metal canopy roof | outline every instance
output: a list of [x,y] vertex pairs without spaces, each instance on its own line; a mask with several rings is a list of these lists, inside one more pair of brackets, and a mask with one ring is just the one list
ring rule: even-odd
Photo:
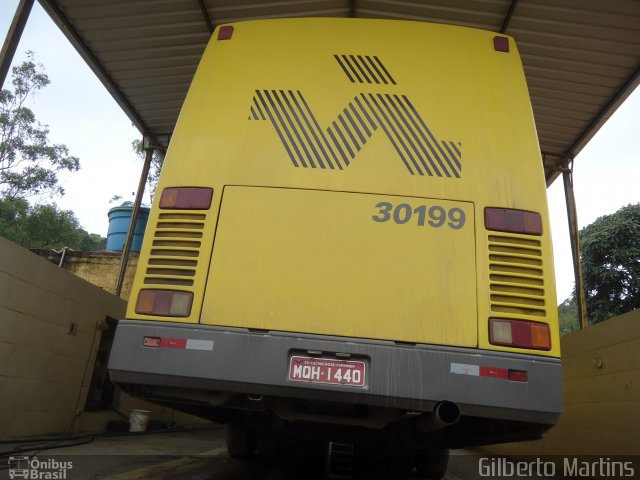
[[413,0],[126,0],[38,0],[59,26],[141,132],[161,143],[168,142],[192,77],[215,25],[258,18],[319,16],[332,17],[392,18],[454,24],[502,32],[515,37],[520,51],[530,91],[548,184],[557,176],[556,168],[575,156],[640,82],[640,0],[626,0]]

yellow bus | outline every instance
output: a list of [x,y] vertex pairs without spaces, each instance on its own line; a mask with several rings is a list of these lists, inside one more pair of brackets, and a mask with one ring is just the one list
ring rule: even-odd
[[136,396],[229,424],[229,452],[234,456],[249,456],[279,438],[312,432],[319,437],[356,443],[373,437],[396,451],[412,454],[421,473],[435,477],[446,464],[448,448],[537,438],[558,420],[562,404],[560,355],[554,278],[544,177],[532,111],[520,59],[513,38],[481,30],[428,23],[384,20],[308,18],[241,22],[217,27],[201,60],[182,109],[165,160],[143,245],[126,317],[119,322],[110,361],[111,378]]

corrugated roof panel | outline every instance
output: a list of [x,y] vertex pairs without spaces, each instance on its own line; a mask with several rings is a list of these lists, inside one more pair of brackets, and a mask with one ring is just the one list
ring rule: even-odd
[[387,0],[361,0],[356,2],[358,16],[372,18],[389,18],[424,21],[452,24],[484,29],[497,30],[501,27],[511,2],[507,0],[453,0],[449,1],[443,0],[424,2],[415,2]]
[[181,55],[177,56],[173,55],[161,56],[153,58],[147,58],[133,61],[129,60],[114,60],[109,62],[110,70],[115,71],[125,70],[136,73],[145,71],[151,68],[174,66],[190,66],[192,77],[202,53],[195,53],[192,55]]
[[306,0],[271,2],[267,1],[249,1],[241,0],[235,1],[205,0],[209,16],[215,24],[228,23],[265,18],[284,18],[317,16],[336,17],[349,16],[350,1],[346,0]]
[[570,101],[574,105],[579,104],[590,105],[598,107],[602,104],[602,99],[606,97],[600,95],[588,94],[572,91],[567,91],[542,87],[538,87],[533,84],[529,83],[529,89],[530,95],[535,96],[538,98],[545,98],[553,100],[566,101]]
[[[454,24],[498,31],[508,23],[507,34],[514,36],[521,54],[530,92],[542,152],[547,154],[544,160],[548,178],[553,178],[553,163],[578,152],[603,122],[640,81],[640,1],[622,0],[518,0],[434,0],[412,1],[380,0],[203,0],[206,10],[204,14],[197,0],[39,0],[67,35],[133,121],[148,134],[164,134],[172,131],[190,82],[210,35],[208,19],[215,24],[260,18],[315,16],[353,16],[372,18],[392,18]],[[510,8],[514,6],[513,15],[506,21]]]

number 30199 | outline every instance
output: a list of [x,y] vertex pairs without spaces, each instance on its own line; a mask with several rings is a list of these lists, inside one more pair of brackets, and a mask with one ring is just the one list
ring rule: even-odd
[[413,218],[418,226],[425,226],[425,224],[435,228],[440,228],[446,225],[450,228],[456,230],[462,228],[466,221],[466,216],[464,211],[460,208],[455,207],[447,210],[443,207],[435,205],[428,208],[426,205],[421,205],[415,208],[405,202],[394,206],[391,202],[380,202],[374,206],[379,210],[372,218],[376,222],[386,222],[392,219],[397,224],[405,224],[410,222]]

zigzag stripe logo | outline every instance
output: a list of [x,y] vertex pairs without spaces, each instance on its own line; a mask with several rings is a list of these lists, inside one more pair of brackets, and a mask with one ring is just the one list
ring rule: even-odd
[[[462,155],[460,142],[438,140],[406,95],[383,93],[360,93],[344,108],[328,128],[322,129],[303,94],[296,90],[256,90],[251,105],[249,119],[269,121],[273,126],[294,166],[305,168],[338,169],[342,170],[349,166],[376,131],[382,129],[410,174],[460,178],[462,169]],[[395,81],[377,57],[346,55],[335,55],[335,59],[352,83],[362,83],[394,85]]]

